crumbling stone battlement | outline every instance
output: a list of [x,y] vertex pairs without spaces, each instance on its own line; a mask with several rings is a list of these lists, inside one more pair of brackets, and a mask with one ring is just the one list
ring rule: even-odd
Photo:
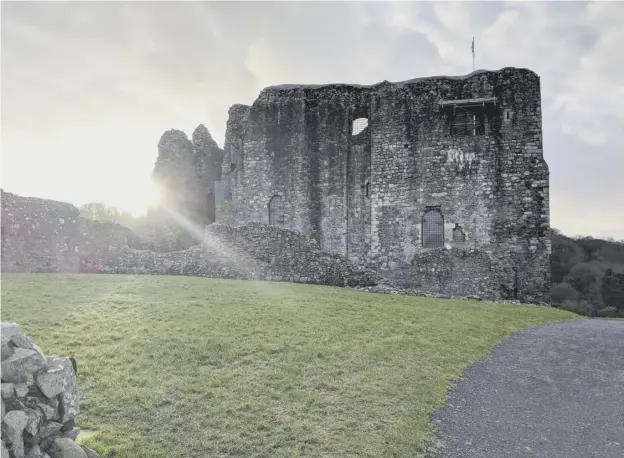
[[32,340],[21,333],[17,324],[1,322],[2,365],[1,414],[2,430],[1,457],[13,458],[97,458],[98,454],[84,445],[80,445],[74,442],[79,433],[79,429],[75,427],[76,417],[79,412],[80,396],[77,383],[75,362],[66,357],[45,357],[42,351]]

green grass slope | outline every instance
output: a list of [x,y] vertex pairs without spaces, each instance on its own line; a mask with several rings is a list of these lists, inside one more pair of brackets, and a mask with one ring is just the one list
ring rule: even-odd
[[105,457],[163,457],[240,456],[253,457],[330,456],[414,456],[434,436],[429,416],[443,405],[448,388],[470,363],[486,355],[489,349],[514,332],[536,325],[579,318],[573,314],[554,309],[372,294],[345,289],[285,283],[223,281],[200,278],[97,275],[8,274],[2,276],[2,321],[17,321],[47,355],[75,356],[82,397],[78,427],[97,429],[98,433],[85,441]]

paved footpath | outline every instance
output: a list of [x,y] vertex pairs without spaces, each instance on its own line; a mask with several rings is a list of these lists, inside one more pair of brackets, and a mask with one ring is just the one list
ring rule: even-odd
[[446,406],[434,415],[434,420],[440,421],[438,438],[443,447],[438,452],[428,456],[448,458],[592,458],[624,458],[624,321],[590,319],[538,327],[518,334],[494,348],[489,359],[473,364],[449,395]]

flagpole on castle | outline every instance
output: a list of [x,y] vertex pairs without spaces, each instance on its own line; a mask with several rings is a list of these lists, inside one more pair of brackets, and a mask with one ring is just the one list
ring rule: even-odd
[[473,69],[473,73],[475,70],[475,50],[474,45],[475,45],[474,41],[474,37],[473,36],[472,45],[472,51]]

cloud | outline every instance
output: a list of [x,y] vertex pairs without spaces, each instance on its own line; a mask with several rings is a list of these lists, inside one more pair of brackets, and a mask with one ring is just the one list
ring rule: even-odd
[[274,2],[2,2],[2,183],[7,189],[81,203],[107,195],[120,203],[133,188],[147,182],[157,154],[156,145],[163,131],[174,127],[190,133],[200,122],[206,125],[219,143],[223,144],[228,108],[235,103],[251,104],[264,86],[286,83],[349,82],[367,84],[440,74],[466,74],[472,70],[471,40],[476,37],[476,68],[529,67],[541,76],[545,155],[551,169],[552,223],[571,232],[624,228],[623,216],[612,209],[622,207],[624,159],[622,106],[624,102],[623,8],[615,2],[449,2],[433,3],[343,2]]

